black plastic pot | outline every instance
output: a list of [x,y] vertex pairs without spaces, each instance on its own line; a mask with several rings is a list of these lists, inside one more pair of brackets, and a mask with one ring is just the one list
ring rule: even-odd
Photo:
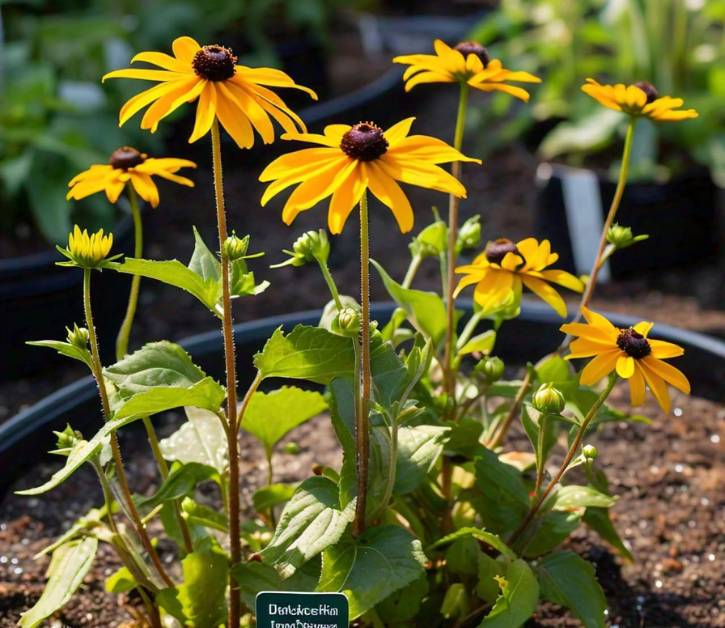
[[[47,458],[45,453],[54,443],[53,430],[62,429],[67,421],[88,435],[99,427],[99,404],[95,384],[89,376],[57,391],[0,426],[0,491],[4,490],[28,467]],[[685,348],[685,354],[676,364],[687,374],[693,385],[693,395],[722,401],[722,383],[725,379],[725,342],[701,334],[657,324],[657,337],[677,343]],[[544,355],[556,348],[561,339],[559,328],[562,320],[547,307],[537,302],[525,302],[520,317],[503,325],[497,343],[497,354],[510,364],[521,363],[533,356]],[[307,311],[280,317],[266,318],[237,325],[235,331],[240,387],[246,387],[253,377],[252,356],[279,325],[290,331],[297,324],[317,325],[320,317],[320,311]],[[185,339],[180,343],[209,375],[222,378],[223,350],[220,332],[212,331]],[[373,305],[373,318],[384,323],[396,307],[391,302]],[[626,327],[638,322],[631,317],[612,314],[610,318],[615,325]],[[462,306],[470,312],[471,304],[462,301]]]
[[[56,266],[56,262],[65,259],[54,249],[31,255],[0,260],[0,356],[0,381],[20,378],[40,369],[60,363],[61,357],[50,351],[30,351],[24,343],[30,339],[65,339],[65,326],[76,322],[80,325],[83,321],[82,300],[82,271]],[[110,273],[108,281],[99,282],[96,296],[98,326],[102,334],[106,330],[110,333],[119,326],[123,318],[130,279],[117,273]],[[133,238],[131,217],[127,216],[118,222],[114,230],[114,253],[130,252]]]
[[[611,276],[621,277],[647,270],[656,270],[697,265],[716,257],[718,250],[718,190],[706,170],[696,170],[666,183],[631,182],[627,185],[616,220],[619,224],[631,227],[634,234],[649,233],[650,239],[618,252],[610,261]],[[535,222],[538,235],[550,239],[553,249],[560,254],[560,265],[568,270],[589,273],[603,222],[617,184],[596,171],[568,167],[556,164],[542,163],[537,170],[537,197],[535,209]]]

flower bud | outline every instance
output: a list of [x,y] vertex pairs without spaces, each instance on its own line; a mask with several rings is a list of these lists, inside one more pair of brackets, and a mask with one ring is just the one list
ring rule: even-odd
[[281,448],[285,453],[294,455],[299,454],[302,450],[299,444],[295,442],[288,442]]
[[294,242],[293,249],[296,258],[300,259],[302,263],[299,264],[316,261],[325,263],[329,256],[330,247],[326,232],[322,230],[316,231],[307,231]]
[[596,447],[592,445],[588,444],[582,448],[582,453],[584,457],[591,460],[595,459],[598,455],[598,451]]
[[83,438],[80,432],[73,430],[71,426],[67,424],[65,429],[61,432],[53,431],[57,438],[56,445],[57,450],[70,450]]
[[225,255],[230,261],[234,261],[243,258],[247,253],[249,241],[249,235],[242,238],[237,237],[233,232],[232,235],[226,238],[223,246]]
[[503,375],[505,366],[503,361],[499,357],[493,356],[491,357],[487,357],[481,360],[475,367],[475,371],[483,376],[488,383],[492,383],[500,379]]
[[550,414],[558,414],[564,409],[565,401],[563,394],[551,384],[547,383],[541,385],[537,391],[533,394],[533,405],[539,412]]
[[458,233],[457,246],[458,250],[475,249],[479,247],[481,240],[481,231],[480,216],[475,215],[464,222],[461,226]]
[[79,349],[87,349],[89,338],[89,331],[84,327],[80,327],[76,324],[74,324],[73,329],[66,327],[67,335],[67,342]]
[[359,333],[360,327],[360,317],[359,312],[356,308],[346,306],[340,310],[333,322],[332,330],[337,333],[349,337],[355,337]]
[[630,227],[628,227],[614,223],[609,229],[607,233],[607,242],[612,245],[615,249],[619,249],[626,248],[640,241],[648,239],[649,236],[645,234],[638,235],[634,235]]
[[445,223],[437,219],[435,222],[427,226],[413,238],[409,246],[412,256],[418,256],[422,258],[437,257],[445,251],[447,243],[447,227]]

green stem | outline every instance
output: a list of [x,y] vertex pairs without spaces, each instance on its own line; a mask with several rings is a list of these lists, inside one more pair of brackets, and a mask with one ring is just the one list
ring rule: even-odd
[[[239,471],[238,432],[237,415],[237,383],[230,283],[230,263],[225,251],[224,244],[228,236],[223,185],[221,143],[218,123],[216,117],[211,128],[213,175],[219,246],[221,253],[222,297],[223,316],[222,326],[225,360],[227,399],[227,419],[229,427],[227,435],[229,473],[228,516],[230,543],[230,567],[232,568],[241,562]],[[230,600],[228,622],[230,628],[239,628],[240,618],[240,588],[229,569]]]
[[402,283],[403,288],[410,288],[410,287],[421,264],[423,259],[421,255],[414,255],[412,258]]
[[546,413],[541,413],[539,420],[537,440],[536,475],[534,490],[534,494],[538,495],[543,479],[545,463],[544,455],[544,447],[546,424],[548,416]]
[[580,446],[586,431],[589,425],[596,415],[599,409],[607,399],[613,388],[617,380],[616,374],[612,374],[609,378],[607,385],[590,409],[580,425],[575,438],[571,444],[565,457],[557,472],[540,496],[538,496],[534,504],[530,509],[523,521],[509,539],[509,544],[513,543],[522,535],[552,491],[563,477]]
[[[116,341],[116,356],[117,360],[123,359],[127,354],[130,335],[137,307],[141,276],[133,274],[132,278],[126,313],[118,333]],[[141,258],[143,254],[143,224],[137,194],[130,181],[127,185],[127,192],[130,205],[134,228],[134,258]]]
[[531,370],[528,369],[523,381],[517,392],[513,402],[505,418],[498,429],[496,429],[491,439],[486,443],[486,447],[490,449],[494,449],[501,445],[513,421],[516,416],[526,394],[530,389],[532,382]]
[[471,317],[464,328],[459,338],[457,343],[457,347],[460,348],[464,346],[468,341],[474,332],[476,327],[482,318],[482,312],[475,312]]
[[367,195],[365,191],[360,200],[360,250],[361,306],[360,355],[360,380],[355,382],[358,389],[357,395],[359,400],[356,409],[356,446],[357,497],[353,530],[353,535],[358,536],[365,530],[366,522],[366,512],[369,446],[368,421],[368,413],[372,379],[370,359],[370,311],[369,288],[369,233]]
[[[115,469],[128,513],[139,537],[152,562],[165,584],[170,587],[175,586],[164,569],[146,531],[132,497],[122,459],[116,431],[110,433],[110,442]],[[100,357],[97,337],[93,319],[91,300],[91,269],[85,268],[83,272],[83,301],[86,324],[88,330],[94,376],[96,381],[102,406],[104,420],[108,421],[111,417],[110,403],[106,389]]]
[[337,310],[340,311],[343,307],[337,287],[326,263],[318,259],[318,264],[333,299],[336,305]]
[[398,440],[398,432],[399,426],[397,417],[391,417],[391,438],[389,450],[389,463],[384,493],[379,505],[378,514],[382,513],[388,505],[392,497],[396,479]]

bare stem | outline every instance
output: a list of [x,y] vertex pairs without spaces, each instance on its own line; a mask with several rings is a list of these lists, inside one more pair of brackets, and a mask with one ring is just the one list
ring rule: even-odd
[[360,201],[360,262],[361,284],[361,319],[360,342],[360,380],[355,382],[359,402],[356,405],[356,445],[357,498],[353,528],[353,535],[358,536],[365,530],[366,522],[366,512],[369,446],[368,421],[369,404],[371,389],[370,338],[369,262],[369,232],[367,198],[365,191]]
[[531,371],[528,370],[519,388],[512,404],[505,418],[490,440],[485,445],[490,449],[494,449],[501,445],[513,421],[516,416],[526,394],[531,387],[532,379]]
[[[124,358],[128,351],[128,347],[130,335],[134,320],[137,307],[141,279],[141,275],[133,275],[132,277],[126,313],[116,339],[116,359],[120,360]],[[137,195],[130,181],[126,187],[133,220],[134,230],[134,258],[141,258],[143,254],[143,224]]]

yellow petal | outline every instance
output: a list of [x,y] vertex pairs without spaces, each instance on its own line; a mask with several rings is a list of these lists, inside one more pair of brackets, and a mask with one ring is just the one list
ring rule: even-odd
[[661,360],[648,355],[643,360],[648,369],[679,390],[687,394],[691,393],[691,387],[689,382],[685,375],[678,369],[671,365]]
[[611,350],[595,357],[585,366],[580,375],[580,383],[583,385],[594,385],[604,377],[613,371],[616,365],[619,356],[621,352],[618,350]]
[[592,325],[600,328],[612,334],[618,334],[617,328],[603,316],[583,306],[581,310],[584,317],[587,322]]
[[339,185],[333,194],[330,203],[328,211],[328,227],[331,233],[336,234],[341,233],[350,214],[355,207],[359,202],[366,189],[367,182],[357,172],[353,172],[343,181]]
[[[254,143],[254,133],[250,122],[246,115],[240,111],[239,107],[233,104],[233,99],[225,97],[218,97],[216,105],[216,114],[223,127],[234,140],[238,147],[244,149],[252,147]],[[220,82],[217,87],[221,92],[225,88],[224,84]]]
[[666,384],[663,379],[653,372],[642,359],[637,365],[641,372],[651,392],[664,412],[669,413],[671,405],[670,399]]
[[102,77],[102,81],[112,78],[125,78],[167,82],[187,78],[189,78],[189,74],[161,70],[143,69],[130,68],[112,71],[106,74]]
[[653,322],[648,322],[642,321],[633,326],[634,330],[645,337],[647,337],[654,324]]
[[384,136],[388,142],[389,146],[389,149],[394,147],[408,136],[412,125],[416,117],[410,117],[405,119],[404,119],[390,127],[384,132]]
[[567,311],[565,302],[556,290],[544,281],[526,274],[522,274],[521,278],[524,284],[528,288],[544,301],[562,317],[566,317]]
[[634,406],[641,406],[645,400],[645,384],[643,376],[640,369],[635,368],[632,375],[629,379],[630,394],[631,404]]
[[212,81],[207,82],[200,95],[195,118],[195,124],[191,135],[188,140],[189,143],[193,143],[208,133],[215,119],[216,113],[217,91]]
[[684,354],[684,349],[676,344],[660,340],[648,339],[648,341],[652,350],[652,355],[656,358],[662,359],[678,357]]
[[195,55],[199,50],[201,48],[197,41],[188,36],[182,36],[175,39],[172,44],[172,50],[176,58],[185,63],[191,64]]
[[634,372],[635,368],[635,360],[630,356],[622,355],[617,359],[616,366],[616,370],[618,375],[623,378],[626,379],[630,378]]
[[169,71],[185,73],[192,73],[193,69],[190,64],[186,64],[175,58],[167,54],[159,52],[142,52],[137,54],[131,59],[131,63],[142,62],[151,63]]
[[366,164],[362,164],[368,171],[368,185],[371,192],[382,202],[392,210],[399,227],[401,233],[406,233],[412,229],[414,221],[414,214],[408,198],[397,183],[383,171],[380,168],[373,160]]

